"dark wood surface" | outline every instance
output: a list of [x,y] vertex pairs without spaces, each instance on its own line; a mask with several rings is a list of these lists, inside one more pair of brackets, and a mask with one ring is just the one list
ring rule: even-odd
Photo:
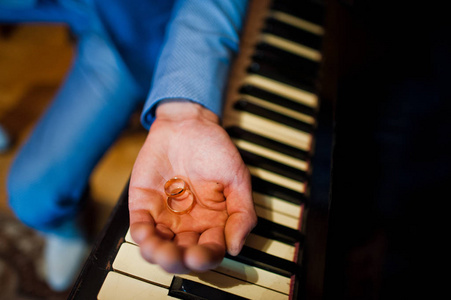
[[69,299],[96,299],[107,273],[112,270],[112,265],[120,246],[125,240],[125,236],[129,226],[128,193],[128,183],[112,212],[110,217],[104,229],[99,236],[68,298]]

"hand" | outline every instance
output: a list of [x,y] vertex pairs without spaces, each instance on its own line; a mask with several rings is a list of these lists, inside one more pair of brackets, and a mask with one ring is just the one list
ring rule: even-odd
[[[223,258],[226,250],[232,255],[236,255],[240,252],[246,237],[256,224],[256,216],[253,204],[249,171],[243,162],[238,151],[223,128],[218,123],[218,116],[199,105],[186,101],[160,103],[156,112],[156,119],[151,127],[147,138],[138,156],[132,173],[129,191],[129,201],[131,232],[132,237],[140,246],[142,255],[147,261],[158,264],[167,271],[173,273],[183,273],[191,271],[206,271],[219,265]],[[167,197],[164,191],[164,183],[175,176],[183,178],[190,186],[196,197],[194,206],[189,213],[179,215],[172,212],[165,206]]]

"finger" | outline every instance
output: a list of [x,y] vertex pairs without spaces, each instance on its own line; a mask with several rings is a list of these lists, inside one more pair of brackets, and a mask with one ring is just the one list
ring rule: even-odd
[[162,210],[161,205],[162,207],[160,196],[155,196],[155,193],[140,189],[129,189],[129,204],[131,231],[132,238],[138,243],[150,235],[157,234],[164,239],[172,239],[174,235],[167,225],[160,224],[156,224],[151,212],[152,209],[157,212]]
[[143,258],[147,261],[154,264],[158,264],[155,258],[155,255],[159,248],[165,240],[162,239],[156,236],[152,236],[147,238],[140,243],[140,251]]
[[199,238],[199,233],[195,232],[183,232],[179,233],[175,236],[174,241],[176,245],[182,248],[188,248],[192,246],[197,245]]
[[227,210],[229,215],[225,227],[225,236],[228,252],[232,255],[237,255],[241,250],[246,238],[252,229],[256,226],[257,220],[252,197],[252,189],[251,187],[249,171],[247,169],[242,171],[241,176],[237,176],[233,182],[225,189],[224,194],[227,200]]
[[130,225],[130,233],[133,240],[135,243],[139,244],[147,238],[156,234],[155,229],[153,218],[151,218],[146,222],[137,222],[135,223]]
[[[153,193],[143,189],[139,189],[130,187],[129,190],[129,206],[130,228],[130,232],[133,239],[136,243],[140,244],[140,242],[148,236],[156,234],[155,229],[155,221],[151,213],[152,209],[159,212],[158,202],[160,201],[151,201],[157,197]],[[155,202],[158,204],[156,206]]]
[[162,224],[157,224],[156,227],[156,234],[163,239],[168,240],[172,240],[174,237],[174,233],[166,226]]
[[[134,241],[139,244],[142,257],[147,261],[154,264],[159,264],[164,269],[169,272],[176,273],[186,273],[188,270],[183,266],[182,251],[176,246],[174,242],[170,241],[174,235],[170,229],[164,226],[159,224],[155,226],[155,223],[152,217],[145,216],[149,220],[142,222],[136,222],[130,225],[130,232]],[[136,214],[140,214],[139,210]]]
[[181,248],[177,247],[173,241],[169,241],[161,238],[157,236],[153,236],[148,238],[141,243],[140,248],[141,254],[145,260],[151,263],[158,264],[165,270],[170,273],[187,273],[188,269],[184,266],[183,261],[183,254]]
[[195,271],[202,272],[212,269],[218,266],[221,262],[224,257],[225,253],[224,231],[222,227],[217,227],[208,229],[204,232],[200,236],[198,245],[195,245],[186,249],[184,257],[184,261],[187,268]]
[[234,256],[238,255],[242,248],[244,244],[247,237],[252,229],[256,226],[257,220],[254,212],[254,216],[253,217],[251,212],[246,213],[236,213],[230,216],[227,221],[225,227],[225,237],[227,246],[227,250],[229,254]]

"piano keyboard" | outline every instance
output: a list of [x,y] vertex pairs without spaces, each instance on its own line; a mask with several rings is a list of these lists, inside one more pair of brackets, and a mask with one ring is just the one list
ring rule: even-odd
[[[254,8],[264,13],[254,13],[254,19],[262,25],[257,34],[250,32],[250,50],[242,50],[234,69],[224,112],[223,125],[237,147],[252,176],[253,196],[259,224],[248,237],[241,253],[235,257],[227,255],[219,267],[206,273],[176,275],[167,273],[157,265],[147,263],[140,255],[139,248],[132,240],[129,232],[114,245],[118,250],[108,266],[105,278],[97,295],[97,299],[168,299],[172,298],[193,299],[288,299],[293,298],[293,285],[301,273],[300,262],[304,237],[301,228],[304,205],[308,199],[311,168],[310,160],[314,142],[313,136],[319,104],[315,85],[321,59],[321,42],[324,31],[322,25],[323,7],[315,2],[307,0],[301,1],[276,0],[266,5],[269,9],[262,10],[263,1],[254,1],[251,5],[252,13]],[[243,60],[248,67],[243,71]],[[76,286],[72,294],[78,295]],[[243,39],[249,40],[245,31]]]
[[[228,258],[225,258],[219,267],[214,270],[205,273],[197,274],[176,275],[177,277],[200,283],[215,288],[221,287],[221,290],[233,294],[246,298],[251,298],[256,296],[260,299],[285,299],[290,290],[290,279],[284,276],[255,267],[238,262]],[[118,273],[130,275],[141,280],[146,281],[171,290],[171,285],[174,275],[168,273],[163,270],[157,265],[149,264],[141,257],[138,246],[132,240],[128,232],[125,240],[118,252],[113,264],[113,269]],[[102,299],[102,293],[110,293],[102,288],[99,294],[99,299]],[[282,251],[286,250],[283,245],[272,245],[276,248],[279,246]],[[288,253],[280,253],[281,256],[290,256],[289,250]],[[273,249],[276,253],[278,249]]]

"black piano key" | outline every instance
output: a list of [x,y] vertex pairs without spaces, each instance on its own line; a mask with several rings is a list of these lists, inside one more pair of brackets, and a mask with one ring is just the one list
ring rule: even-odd
[[313,127],[312,125],[296,119],[262,107],[258,105],[242,99],[235,103],[234,108],[241,111],[245,111],[262,117],[273,121],[282,124],[292,127],[295,129],[308,133],[313,133]]
[[303,73],[306,69],[311,70],[313,76],[317,75],[317,72],[320,66],[320,63],[316,61],[298,55],[268,43],[264,41],[261,41],[256,44],[254,52],[257,53],[261,52],[265,54],[269,57],[271,57],[272,61],[286,65],[297,66],[301,69]]
[[169,296],[175,297],[180,299],[197,300],[205,300],[209,299],[222,300],[232,299],[233,300],[237,300],[248,299],[243,297],[223,291],[219,289],[215,288],[196,282],[176,276],[175,275],[169,288]]
[[226,253],[226,257],[233,260],[252,266],[253,266],[287,277],[300,273],[300,266],[294,262],[283,259],[253,248],[244,245],[242,251],[236,256],[231,256]]
[[284,72],[295,73],[295,77],[302,81],[309,86],[315,87],[320,65],[318,62],[314,61],[298,55],[296,55],[267,43],[262,42],[257,45],[251,60],[258,63],[265,62],[271,65],[278,66],[278,68]]
[[270,64],[265,62],[261,62],[253,61],[250,65],[247,70],[250,73],[256,74],[294,87],[308,92],[315,93],[316,89],[309,83],[301,80],[300,76],[291,70],[290,72],[284,72],[283,68],[279,66]]
[[310,157],[308,152],[293,147],[264,137],[250,132],[236,126],[226,128],[227,133],[233,138],[242,139],[267,148],[275,151],[304,161],[308,161]]
[[263,31],[265,33],[269,33],[274,35],[291,41],[305,46],[313,49],[320,50],[322,42],[322,37],[315,34],[291,25],[280,21],[273,18],[269,18],[265,21],[265,25]]
[[306,201],[305,195],[295,191],[264,180],[254,176],[251,176],[252,186],[254,191],[264,194],[276,197],[289,202],[299,205]]
[[302,104],[298,102],[293,101],[282,96],[277,95],[268,91],[261,89],[252,85],[245,85],[240,89],[240,93],[245,94],[259,98],[267,101],[293,110],[302,113],[312,116],[316,115],[315,109],[311,107]]
[[258,222],[256,227],[252,231],[252,233],[256,234],[269,239],[276,240],[283,243],[291,245],[295,245],[295,243],[303,243],[304,238],[301,232],[297,230],[271,221],[260,217],[258,217]]
[[250,152],[240,149],[238,149],[245,164],[248,165],[258,167],[281,175],[289,178],[303,182],[306,181],[307,176],[305,172],[301,170],[294,168],[260,156]]
[[304,74],[301,69],[289,65],[277,64],[277,62],[270,61],[266,61],[264,55],[259,57],[255,56],[252,61],[247,70],[247,72],[260,75],[292,86],[309,92],[313,93],[317,90],[313,79],[309,77],[303,77]]
[[276,46],[263,41],[259,41],[255,47],[254,53],[262,53],[268,56],[268,61],[272,61],[286,65],[296,66],[300,68],[302,73],[305,73],[306,69],[310,71],[312,76],[316,76],[317,72],[320,67],[320,63],[316,61],[306,58],[285,50]]
[[318,25],[322,25],[324,23],[325,11],[324,5],[320,1],[308,0],[300,0],[296,1],[290,0],[274,0],[271,8],[275,10],[281,11],[294,16]]

